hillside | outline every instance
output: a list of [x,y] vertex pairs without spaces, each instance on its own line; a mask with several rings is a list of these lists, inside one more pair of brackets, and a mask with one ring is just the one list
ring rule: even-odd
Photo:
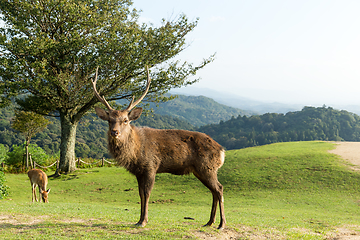
[[[249,116],[241,114],[241,110],[224,107],[207,98],[201,97],[190,97],[186,100],[186,96],[180,96],[176,100],[163,104],[156,110],[156,114],[148,116],[144,115],[132,124],[163,129],[179,129],[194,130],[207,133],[227,149],[237,149],[268,144],[278,142],[305,141],[314,140],[339,141],[360,141],[360,116],[349,112],[336,110],[330,107],[304,107],[301,111],[289,112],[285,114],[271,113]],[[108,128],[107,123],[101,120],[94,114],[90,114],[82,119],[77,132],[76,157],[109,158],[107,147],[106,133]],[[58,154],[60,142],[60,125],[57,119],[52,119],[52,123],[42,132],[33,137],[30,143],[35,143],[51,155]],[[10,126],[10,120],[13,116],[13,110],[10,108],[0,109],[0,144],[6,145],[11,149],[12,145],[21,145],[25,139],[21,134],[15,132]],[[196,127],[185,120],[185,118],[194,119],[192,123],[218,119],[220,123]],[[228,120],[219,120],[226,115]],[[178,115],[181,119],[168,114]],[[158,113],[169,113],[162,116]]]
[[[106,133],[108,129],[108,123],[99,119],[95,114],[91,114],[82,118],[77,130],[77,138],[75,150],[77,157],[85,157],[100,158],[104,157],[109,158],[107,147]],[[31,143],[35,143],[46,151],[50,155],[58,154],[60,143],[60,124],[58,119],[51,118],[52,123],[43,131],[37,134],[31,139]],[[14,111],[11,107],[0,109],[0,144],[6,145],[10,150],[13,145],[19,145],[25,143],[25,137],[11,128],[10,122],[14,115]],[[180,129],[194,130],[194,126],[185,121],[169,116],[161,116],[156,114],[147,116],[144,114],[136,121],[132,123],[136,125],[146,126],[163,129],[169,129],[173,128]]]
[[168,115],[187,121],[193,125],[197,127],[204,125],[211,124],[217,124],[222,120],[224,121],[229,119],[233,116],[246,115],[248,116],[254,113],[250,111],[246,111],[236,108],[227,106],[219,103],[210,98],[202,96],[193,96],[177,95],[176,99],[160,104],[158,108],[153,104],[150,104],[156,114],[163,115]]
[[[73,173],[54,178],[50,177],[48,186],[51,190],[48,204],[31,203],[31,194],[29,181],[26,174],[6,174],[6,183],[10,188],[9,198],[0,201],[0,239],[26,239],[30,235],[34,239],[44,239],[44,232],[49,239],[218,239],[359,239],[360,233],[359,204],[360,194],[359,190],[360,172],[354,171],[336,155],[328,152],[334,148],[334,144],[326,142],[294,142],[292,143],[280,143],[238,150],[227,151],[224,165],[219,169],[218,178],[224,187],[225,211],[228,222],[226,229],[219,231],[212,227],[202,227],[209,217],[212,195],[206,187],[193,175],[178,176],[169,174],[158,174],[150,197],[149,208],[149,224],[144,228],[137,228],[133,226],[139,218],[140,212],[139,197],[136,178],[123,168],[109,167],[80,169]],[[54,171],[47,171],[49,176]]]
[[[210,98],[202,97],[194,97],[178,96],[178,98],[165,103],[161,103],[159,107],[152,105],[156,113],[148,115],[144,114],[136,121],[131,124],[138,126],[146,126],[161,129],[175,129],[196,130],[196,126],[212,123],[217,123],[223,120],[228,120],[233,116],[237,116],[247,114],[241,110],[225,106],[217,103]],[[101,120],[94,114],[90,114],[82,119],[77,130],[76,157],[90,157],[95,158],[110,157],[107,150],[106,132],[108,128],[107,123]],[[30,142],[36,144],[45,150],[48,154],[53,155],[58,153],[60,144],[60,125],[58,119],[51,118],[52,123],[43,131],[32,138]],[[10,123],[11,119],[14,115],[14,105],[7,108],[0,109],[0,144],[5,144],[10,150],[13,145],[19,145],[24,143],[25,138],[10,127]]]
[[227,121],[223,121],[218,124],[207,125],[199,128],[198,131],[204,132],[211,136],[222,145],[228,149],[238,149],[248,147],[261,145],[278,142],[321,140],[332,141],[360,141],[360,118],[358,115],[345,111],[336,110],[330,107],[326,108],[325,106],[320,108],[310,107],[304,107],[301,111],[291,112],[285,114],[269,113],[261,115],[255,115],[250,117],[244,116],[235,117]]
[[172,89],[171,93],[183,95],[197,96],[201,95],[207,97],[208,97],[221,104],[235,108],[242,109],[248,112],[252,115],[256,114],[273,113],[286,113],[290,111],[296,111],[301,109],[304,105],[299,104],[295,104],[275,102],[270,102],[260,101],[245,97],[242,96],[244,90],[239,90],[239,94],[235,94],[203,88],[198,88],[194,86],[187,86],[189,87],[173,90]]

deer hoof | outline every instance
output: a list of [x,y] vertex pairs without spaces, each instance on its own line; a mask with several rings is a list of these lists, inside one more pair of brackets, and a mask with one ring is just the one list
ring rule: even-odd
[[225,229],[224,228],[224,226],[220,226],[216,229],[221,230]]
[[221,221],[217,229],[219,230],[223,230],[225,228],[226,222],[225,221]]
[[204,225],[202,226],[205,227],[210,226],[214,223],[213,222],[209,222]]
[[145,227],[146,223],[142,222],[139,222],[134,225],[137,227]]

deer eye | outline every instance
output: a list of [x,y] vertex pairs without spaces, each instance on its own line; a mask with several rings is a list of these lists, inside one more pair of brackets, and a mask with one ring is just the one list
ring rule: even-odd
[[129,122],[129,120],[127,118],[125,121],[124,119],[124,124],[128,124]]

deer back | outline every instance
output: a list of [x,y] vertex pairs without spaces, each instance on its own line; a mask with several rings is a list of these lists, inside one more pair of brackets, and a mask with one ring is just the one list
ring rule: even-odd
[[222,166],[224,162],[224,152],[223,147],[207,135],[203,133],[181,130],[166,130],[131,126],[131,133],[125,141],[115,140],[110,134],[108,137],[110,154],[118,161],[118,164],[123,166],[136,175],[142,171],[149,171],[159,173],[170,173],[180,175],[201,171],[205,168],[212,168],[216,170]]
[[48,180],[47,176],[42,170],[38,169],[33,169],[28,172],[28,176],[31,182],[31,184],[37,184],[42,191],[46,191],[47,183],[48,185]]

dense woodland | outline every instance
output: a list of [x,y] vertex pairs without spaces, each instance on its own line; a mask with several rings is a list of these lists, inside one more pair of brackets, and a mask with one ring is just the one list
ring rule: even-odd
[[[78,127],[75,152],[77,157],[89,157],[94,158],[111,157],[108,155],[107,146],[106,134],[108,127],[107,122],[101,120],[94,114],[90,114],[83,118]],[[52,118],[52,123],[48,125],[46,129],[40,133],[36,134],[31,140],[31,142],[36,144],[46,151],[47,154],[52,155],[58,154],[60,143],[60,124],[58,119]],[[144,115],[132,124],[139,126],[145,126],[163,129],[178,129],[195,130],[195,127],[185,121],[169,116],[163,116],[155,114]],[[12,107],[0,109],[0,144],[5,144],[10,150],[13,145],[19,145],[25,142],[25,137],[10,127],[11,120],[14,116],[14,109]]]
[[[188,116],[197,111],[203,114],[209,110],[209,104],[202,104],[200,100],[198,104],[194,104],[196,111],[184,111],[180,108],[166,108],[167,114],[182,116],[183,120],[169,115],[150,114],[148,115],[144,114],[136,121],[132,124],[139,126],[148,126],[153,128],[194,130],[207,133],[227,149],[236,149],[278,142],[318,140],[341,141],[360,141],[360,118],[358,115],[345,111],[336,110],[330,107],[304,107],[301,111],[291,112],[285,114],[269,113],[261,115],[239,115],[231,117],[230,113],[226,112],[226,109],[222,111],[228,114],[228,120],[223,120],[218,116],[218,124],[210,124],[197,127],[185,120]],[[83,157],[100,158],[104,157],[109,158],[107,147],[106,132],[108,127],[106,122],[101,120],[94,114],[90,114],[84,117],[78,127],[76,146],[76,157]],[[13,146],[23,144],[25,139],[22,135],[11,128],[10,124],[11,120],[14,116],[14,106],[0,109],[0,144],[4,145],[11,150]],[[31,139],[31,143],[36,144],[43,149],[50,155],[57,155],[59,151],[60,139],[60,125],[58,119],[52,118],[52,123],[43,131]],[[191,108],[191,103],[187,108]]]
[[345,111],[336,110],[330,107],[323,106],[318,108],[312,107],[304,107],[301,111],[291,112],[285,114],[269,113],[261,115],[254,115],[250,117],[242,116],[234,117],[227,121],[222,121],[218,124],[209,125],[198,128],[198,131],[204,132],[210,135],[227,149],[236,149],[279,142],[302,141],[318,140],[335,141],[360,141],[360,118],[358,115]]

